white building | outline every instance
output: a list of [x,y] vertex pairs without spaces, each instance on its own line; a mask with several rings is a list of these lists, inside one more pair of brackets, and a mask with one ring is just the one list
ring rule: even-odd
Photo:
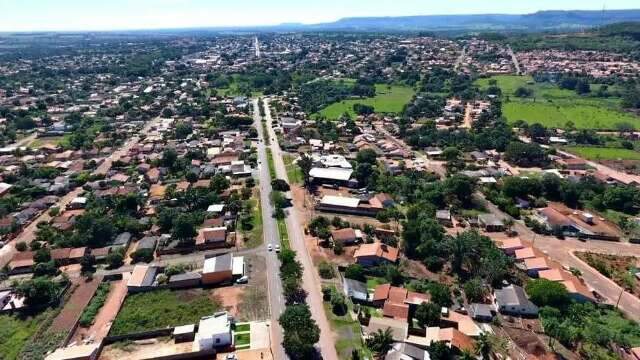
[[202,318],[199,323],[198,331],[195,336],[193,344],[193,351],[198,351],[210,349],[217,347],[223,347],[232,344],[231,318],[227,312],[220,312],[211,316]]

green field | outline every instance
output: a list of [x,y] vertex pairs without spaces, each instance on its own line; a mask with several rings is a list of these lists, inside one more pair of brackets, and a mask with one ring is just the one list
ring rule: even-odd
[[30,338],[35,334],[39,327],[51,315],[50,311],[31,317],[27,317],[3,315],[0,316],[0,358],[4,360],[11,360],[16,359]]
[[[540,123],[548,127],[563,128],[570,120],[578,129],[616,129],[616,123],[627,122],[639,128],[640,124],[640,117],[622,111],[620,107],[620,99],[615,97],[605,98],[600,98],[593,96],[581,96],[570,90],[560,89],[556,86],[548,83],[534,83],[530,76],[512,76],[507,75],[491,77],[496,80],[503,93],[503,113],[509,122],[523,120],[529,123]],[[518,87],[524,87],[533,90],[533,95],[529,98],[516,98],[514,93]],[[476,81],[476,85],[482,88],[489,87],[489,78],[484,78]],[[599,85],[592,85],[592,92],[596,91]]]
[[209,293],[200,289],[177,291],[162,290],[130,295],[126,299],[111,328],[110,335],[114,336],[189,324],[197,323],[202,317],[212,315],[220,309],[219,305],[209,297]]
[[400,113],[406,104],[410,102],[415,92],[412,88],[406,86],[396,85],[376,84],[376,96],[371,98],[355,99],[344,100],[330,105],[321,110],[319,114],[329,119],[337,119],[347,111],[353,118],[356,114],[353,110],[353,104],[361,104],[373,106],[376,112],[381,113]]
[[640,152],[632,150],[621,148],[586,147],[575,146],[563,147],[568,152],[575,154],[586,159],[595,161],[600,160],[640,160]]
[[283,159],[287,172],[287,176],[290,184],[300,184],[304,181],[302,171],[298,165],[293,162],[295,160],[295,156],[287,154],[283,154]]

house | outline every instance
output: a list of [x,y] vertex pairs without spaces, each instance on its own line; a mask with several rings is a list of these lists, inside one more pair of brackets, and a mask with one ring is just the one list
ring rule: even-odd
[[533,247],[525,247],[520,249],[515,250],[514,254],[515,260],[519,262],[523,261],[527,259],[533,258],[538,256]]
[[406,340],[408,335],[408,330],[409,326],[407,321],[398,320],[386,317],[371,317],[369,324],[365,327],[364,332],[367,336],[375,333],[379,330],[385,331],[387,329],[391,330],[392,337],[394,341],[398,342],[402,342]]
[[207,212],[210,213],[215,214],[219,214],[223,212],[224,208],[224,204],[212,204],[207,208]]
[[469,315],[464,314],[454,311],[447,311],[443,312],[440,320],[442,327],[453,327],[455,328],[464,334],[471,337],[478,337],[482,332],[480,328],[473,320]]
[[368,290],[366,283],[359,281],[351,279],[345,278],[343,282],[343,290],[346,296],[356,301],[366,302],[369,301],[369,297]]
[[516,237],[515,238],[511,238],[502,240],[499,240],[497,245],[505,254],[513,256],[517,250],[523,249],[524,247],[520,239]]
[[173,331],[172,336],[175,340],[176,343],[191,342],[195,339],[195,324],[187,324],[189,325],[176,326]]
[[202,283],[205,285],[213,285],[232,281],[233,277],[233,258],[232,254],[229,253],[205,259],[202,274]]
[[34,251],[25,251],[23,252],[19,252],[14,255],[12,259],[8,265],[10,275],[18,274],[31,273],[34,263]]
[[504,221],[494,214],[488,213],[483,214],[478,214],[478,221],[479,225],[489,232],[495,232],[504,231],[505,228]]
[[357,263],[367,266],[372,266],[384,263],[396,263],[398,259],[399,253],[398,249],[379,242],[368,244],[361,244],[354,254]]
[[436,220],[444,226],[449,227],[453,226],[452,216],[450,210],[448,209],[445,209],[441,210],[437,210],[436,213]]
[[226,242],[227,234],[227,227],[217,227],[215,228],[203,228],[198,230],[198,234],[195,240],[196,247],[198,250],[202,250],[218,248],[224,247],[228,244]]
[[188,272],[180,274],[172,275],[168,280],[168,284],[170,288],[191,288],[200,286],[202,278],[202,274],[195,272]]
[[14,186],[8,183],[0,182],[0,197],[2,197],[7,194],[8,194],[9,190]]
[[409,314],[412,307],[415,311],[416,306],[430,301],[430,296],[425,294],[409,291],[405,288],[395,287],[388,284],[381,284],[376,287],[372,299],[373,304],[383,308],[383,316],[406,321],[408,320]]
[[358,229],[349,228],[340,229],[331,231],[331,238],[334,243],[341,243],[347,245],[355,244],[362,241],[363,237],[362,232]]
[[511,285],[494,291],[494,300],[498,311],[505,314],[524,316],[536,316],[538,313],[538,307],[529,300],[523,288],[516,285]]
[[494,315],[494,310],[493,306],[487,304],[473,303],[469,305],[468,311],[470,316],[475,320],[481,322],[492,322]]
[[70,210],[79,209],[83,209],[86,207],[87,199],[86,197],[76,197],[67,205],[67,209]]
[[102,345],[100,341],[96,343],[87,344],[81,345],[73,345],[68,347],[58,348],[52,353],[46,356],[44,360],[93,360],[98,358],[100,350]]
[[429,360],[430,356],[427,350],[421,348],[407,343],[401,342],[395,342],[391,347],[388,353],[385,355],[384,360]]
[[368,216],[374,216],[391,202],[384,196],[374,196],[368,200],[364,200],[359,198],[328,195],[325,195],[315,207],[317,211],[322,211],[339,213]]
[[195,336],[192,351],[199,351],[228,346],[232,344],[232,334],[231,329],[232,317],[226,312],[220,312],[211,316],[202,318],[199,323],[198,330]]
[[559,159],[555,161],[561,166],[566,169],[569,170],[586,170],[587,168],[587,163],[584,159],[578,158],[559,158]]
[[539,272],[550,269],[550,265],[548,263],[545,257],[537,257],[524,260],[524,266],[525,270],[529,276],[534,277],[538,277]]
[[318,167],[314,167],[309,171],[310,181],[313,182],[323,184],[335,184],[344,186],[348,186],[350,180],[353,173],[353,170],[349,168],[340,168],[334,167],[330,168]]
[[129,293],[133,293],[147,291],[153,289],[156,276],[160,270],[157,267],[149,265],[136,265],[133,270],[129,279],[127,283],[127,288]]
[[574,236],[582,238],[603,240],[616,241],[620,240],[621,232],[617,226],[603,218],[597,217],[590,213],[568,208],[565,204],[549,202],[547,207],[536,210],[536,219],[547,227],[548,230],[554,230],[558,229],[566,236]]
[[415,335],[409,335],[405,341],[406,343],[417,346],[421,348],[426,348],[434,342],[442,342],[456,352],[467,351],[473,352],[475,347],[473,339],[453,327],[446,328],[432,327],[427,327],[425,336]]

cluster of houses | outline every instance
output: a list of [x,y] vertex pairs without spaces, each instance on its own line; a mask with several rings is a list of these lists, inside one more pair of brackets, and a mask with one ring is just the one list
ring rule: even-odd
[[550,49],[548,50],[541,50],[523,51],[516,54],[524,72],[531,74],[536,73],[577,74],[599,78],[619,77],[624,78],[635,78],[640,71],[640,63],[627,58],[625,55],[606,52],[596,51],[564,50]]

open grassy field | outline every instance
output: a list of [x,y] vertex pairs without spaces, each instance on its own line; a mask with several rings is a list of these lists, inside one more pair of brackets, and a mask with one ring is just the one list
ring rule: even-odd
[[621,148],[588,147],[575,146],[563,147],[568,152],[575,154],[586,159],[595,161],[600,160],[640,160],[640,152],[632,150]]
[[[482,88],[488,87],[490,78],[496,80],[503,93],[503,112],[509,122],[514,122],[521,119],[529,123],[537,122],[549,127],[564,127],[568,121],[573,122],[578,129],[616,129],[616,123],[627,122],[640,128],[640,117],[622,111],[620,104],[621,100],[615,97],[603,98],[592,96],[581,96],[570,90],[561,89],[551,83],[534,83],[531,76],[512,76],[506,75],[480,79],[475,84]],[[518,87],[524,87],[533,91],[533,95],[529,98],[518,98],[513,95]],[[592,92],[596,91],[600,85],[593,84]],[[609,90],[615,90],[611,86]]]
[[376,84],[376,96],[371,98],[355,99],[349,99],[329,105],[320,111],[319,114],[329,119],[337,119],[346,112],[354,117],[353,105],[358,103],[366,105],[373,106],[376,112],[385,113],[400,113],[405,105],[411,100],[415,92],[411,87],[398,85]]
[[211,315],[220,309],[220,305],[213,300],[207,290],[195,289],[180,291],[160,290],[130,295],[126,299],[111,328],[110,335],[120,335],[195,323],[199,321],[201,317]]
[[261,207],[259,190],[256,190],[253,198],[250,199],[251,207],[252,226],[251,230],[245,233],[245,247],[250,248],[254,248],[263,244],[263,226],[262,211]]
[[45,320],[51,316],[51,310],[34,316],[25,317],[14,315],[0,315],[0,358],[4,360],[11,360],[16,359],[30,338],[35,334],[39,327]]
[[290,184],[300,184],[304,181],[302,171],[298,165],[293,162],[295,160],[295,156],[287,154],[283,154],[283,159],[287,172],[287,176]]

